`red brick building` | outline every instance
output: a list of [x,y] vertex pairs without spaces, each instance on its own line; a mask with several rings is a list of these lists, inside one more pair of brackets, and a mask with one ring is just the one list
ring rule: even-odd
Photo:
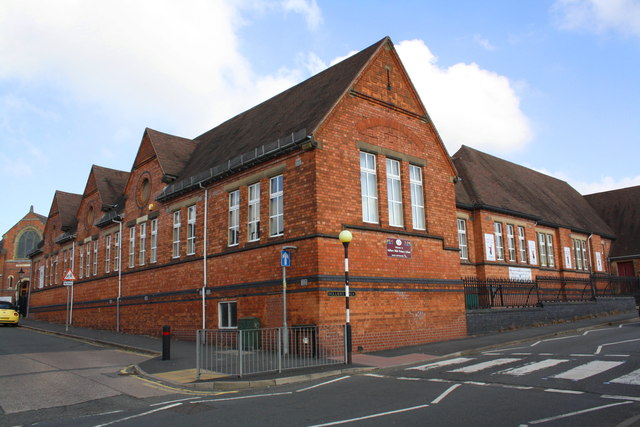
[[282,248],[290,248],[291,264],[286,270],[286,313],[288,325],[345,323],[344,250],[337,236],[345,228],[354,236],[349,248],[350,306],[354,348],[366,350],[466,336],[467,314],[462,277],[534,279],[539,276],[587,278],[593,273],[609,273],[607,261],[615,233],[596,213],[590,204],[567,183],[466,147],[450,158],[388,37],[377,43],[191,140],[145,128],[130,173],[92,166],[83,195],[56,192],[40,248],[32,257],[37,279],[32,288],[31,313],[39,319],[65,322],[67,293],[61,278],[69,268],[75,274],[73,324],[136,333],[158,334],[162,327],[236,329],[239,318],[256,317],[263,328],[283,325],[283,287]]
[[[428,329],[431,340],[459,337],[466,335],[465,311],[456,228],[455,169],[389,38],[385,39],[192,140],[146,129],[130,173],[93,167],[80,201],[72,197],[65,209],[61,191],[54,198],[41,250],[33,259],[41,284],[32,290],[31,313],[39,319],[65,322],[66,289],[61,285],[63,272],[72,267],[75,277],[73,325],[156,333],[164,323],[179,327],[234,328],[241,317],[257,317],[264,328],[282,325],[282,284],[281,248],[292,245],[292,264],[287,269],[287,316],[289,324],[339,324],[345,321],[345,300],[332,295],[344,290],[344,251],[337,237],[340,231],[348,228],[354,236],[349,248],[351,287],[351,321],[354,331],[354,347],[361,346],[366,334],[380,330]],[[62,211],[76,209],[74,220],[63,218]]]
[[[38,243],[42,240],[43,232],[47,218],[34,212],[32,206],[30,211],[8,231],[4,233],[0,242],[0,297],[11,298],[12,302],[18,304],[22,313],[26,307],[26,298],[28,294],[28,287],[32,276],[29,255],[36,247]],[[22,270],[22,279],[20,273]]]
[[640,277],[640,221],[640,186],[626,188],[587,195],[584,197],[600,215],[604,219],[609,223],[618,237],[613,243],[609,257],[612,273],[627,277]]
[[482,278],[499,277],[514,279],[532,280],[539,276],[588,278],[595,273],[609,273],[608,259],[615,233],[590,205],[585,198],[565,182],[473,149],[464,145],[452,158],[462,180],[456,187],[458,233],[461,249],[462,275]]

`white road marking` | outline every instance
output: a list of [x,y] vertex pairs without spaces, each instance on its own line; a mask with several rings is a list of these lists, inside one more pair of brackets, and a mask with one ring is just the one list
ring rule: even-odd
[[431,402],[433,404],[437,404],[441,401],[449,394],[452,392],[462,384],[454,384],[446,390],[444,392]]
[[585,336],[590,333],[593,332],[597,332],[609,330],[614,329],[618,329],[616,328],[600,328],[602,329],[598,329],[588,330],[586,331],[581,335]]
[[526,375],[536,371],[552,367],[565,362],[570,361],[566,359],[547,359],[542,361],[529,363],[519,367],[508,369],[498,372],[498,374],[503,374],[507,375],[520,376]]
[[417,406],[379,413],[366,416],[349,419],[343,420],[327,423],[313,425],[308,427],[320,427],[336,425],[349,423],[362,420],[375,418],[393,414],[411,411],[428,407],[431,405],[425,404],[423,405],[419,405]]
[[608,343],[598,346],[598,347],[595,353],[596,355],[600,353],[603,347],[611,345],[623,344],[624,343],[640,341],[640,337],[639,339],[633,339],[616,342]]
[[623,376],[622,376],[610,381],[612,383],[624,384],[635,385],[640,385],[640,369],[637,370],[632,372]]
[[591,412],[616,406],[633,403],[629,401],[625,401],[627,402],[622,402],[591,408],[579,411],[576,411],[552,417],[531,421],[527,424],[539,424],[551,421],[555,421],[560,419],[567,418],[573,416]]
[[182,402],[188,400],[192,400],[193,398],[193,396],[186,398],[168,401],[152,404],[148,405],[152,407],[155,406],[159,406],[177,402]]
[[384,375],[369,373],[365,373],[367,374],[363,374],[363,376],[374,377],[380,378],[384,378]]
[[126,421],[148,415],[157,412],[164,410],[165,410],[178,406],[182,405],[182,403],[175,403],[173,404],[159,408],[139,414],[119,419],[106,423],[95,426],[96,427],[104,427],[109,425]]
[[349,378],[351,377],[349,376],[344,376],[342,377],[336,378],[332,380],[328,381],[318,384],[308,387],[297,390],[295,391],[300,392],[301,392],[316,388],[322,386],[333,383],[339,381]]
[[533,354],[531,353],[512,353],[512,355],[523,356],[529,356]]
[[608,399],[625,400],[640,401],[640,397],[628,396],[608,395],[603,395],[600,397]]
[[447,372],[456,373],[472,373],[476,372],[490,368],[514,362],[521,360],[520,358],[500,358],[493,360],[479,363],[449,371]]
[[397,377],[398,380],[413,381],[420,381],[421,379],[422,378],[408,377]]
[[458,364],[464,363],[468,361],[474,360],[473,358],[459,357],[457,358],[449,359],[431,363],[419,366],[408,368],[406,369],[411,370],[418,370],[425,371],[431,369]]
[[552,378],[575,380],[575,381],[584,379],[596,375],[625,363],[620,361],[592,361],[569,370],[554,376]]
[[216,402],[227,401],[247,399],[253,398],[257,398],[277,396],[284,395],[290,395],[294,392],[281,392],[279,393],[275,393],[256,395],[241,396],[235,397],[222,398],[202,400],[195,400],[188,403],[197,403]]
[[584,392],[580,391],[570,390],[558,389],[554,389],[550,388],[543,391],[548,392],[549,392],[565,394],[572,394],[577,395],[584,394]]
[[571,357],[593,357],[593,354],[570,354]]

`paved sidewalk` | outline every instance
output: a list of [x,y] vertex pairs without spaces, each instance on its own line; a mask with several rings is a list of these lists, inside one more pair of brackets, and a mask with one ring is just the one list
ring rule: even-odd
[[196,382],[195,377],[196,356],[195,342],[171,341],[171,360],[161,360],[162,340],[157,337],[124,334],[113,331],[98,330],[70,326],[67,331],[65,325],[61,325],[28,319],[21,319],[20,325],[26,328],[78,339],[96,344],[149,355],[149,359],[129,369],[131,373],[136,373],[157,381],[191,390],[236,389],[263,387],[337,375],[422,362],[515,343],[578,332],[585,329],[636,321],[640,321],[636,312],[611,315],[516,330],[441,342],[429,343],[415,346],[364,354],[354,353],[352,366],[339,365],[303,369],[299,370],[248,376],[240,380],[234,377],[207,376]]

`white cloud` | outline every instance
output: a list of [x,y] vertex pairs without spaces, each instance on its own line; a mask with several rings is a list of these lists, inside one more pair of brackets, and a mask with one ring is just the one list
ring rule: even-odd
[[447,68],[440,67],[437,63],[437,58],[429,49],[422,40],[401,41],[396,48],[411,78],[440,134],[451,155],[463,144],[479,149],[503,153],[520,149],[532,139],[532,132],[529,121],[520,108],[520,101],[508,78],[481,68],[476,64],[459,63]]
[[620,178],[614,178],[610,176],[603,176],[597,181],[583,181],[578,179],[574,179],[570,174],[564,171],[550,171],[546,169],[527,166],[528,167],[539,172],[559,179],[568,183],[580,193],[584,195],[624,188],[640,185],[640,175]]
[[321,11],[317,4],[316,0],[283,0],[281,4],[285,11],[289,12],[290,11],[302,14],[305,18],[308,28],[314,31],[318,29],[322,22],[322,16]]
[[[7,0],[0,3],[0,82],[14,80],[24,84],[44,85],[71,95],[78,103],[99,106],[105,110],[141,123],[140,134],[151,118],[171,129],[176,129],[181,135],[191,137],[296,83],[297,74],[279,72],[276,76],[256,75],[247,59],[239,53],[237,34],[238,27],[244,25],[238,8],[261,7],[261,3],[250,4],[227,1],[208,1],[178,2],[170,0],[151,0],[96,2],[77,0],[40,1],[36,0]],[[320,13],[316,3],[289,1],[285,6],[294,13],[303,13],[307,20],[315,25],[320,22]]]
[[474,41],[485,49],[489,51],[492,51],[496,49],[496,47],[490,43],[488,39],[484,38],[481,36],[476,34],[474,37]]
[[557,0],[551,8],[558,28],[565,30],[584,30],[597,33],[603,33],[610,30],[619,32],[625,35],[640,37],[640,2],[636,0]]

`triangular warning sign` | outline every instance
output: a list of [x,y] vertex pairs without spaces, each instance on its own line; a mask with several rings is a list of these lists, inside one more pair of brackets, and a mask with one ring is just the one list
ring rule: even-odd
[[69,269],[65,275],[63,279],[65,281],[75,281],[76,279],[71,269]]

